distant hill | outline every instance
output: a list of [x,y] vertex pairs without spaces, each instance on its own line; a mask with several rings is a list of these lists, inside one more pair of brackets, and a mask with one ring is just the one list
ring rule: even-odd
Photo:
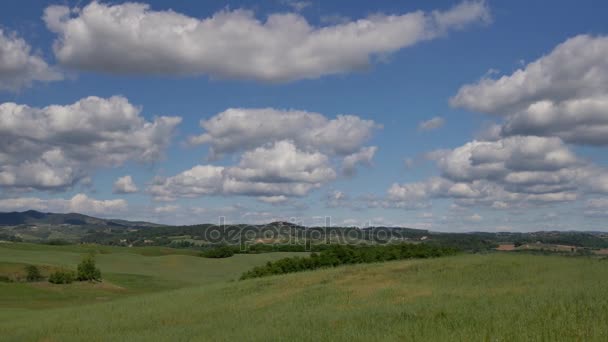
[[103,219],[76,213],[69,213],[65,214],[57,213],[45,213],[33,210],[21,212],[0,212],[0,226],[36,225],[64,225],[87,226],[93,226],[100,227],[104,226],[111,227],[156,227],[162,225],[148,222],[136,222],[114,219]]
[[[401,227],[370,227],[361,229],[354,227],[306,227],[291,222],[279,221],[258,225],[238,224],[221,226],[213,224],[203,224],[184,226],[158,224],[147,222],[97,218],[77,213],[45,213],[33,210],[21,212],[0,213],[0,241],[17,241],[51,243],[91,243],[128,246],[151,245],[184,248],[223,244],[233,245],[252,244],[264,244],[287,245],[310,243],[311,244],[330,244],[384,243],[390,241],[407,241],[428,243],[455,247],[462,250],[478,252],[492,250],[501,244],[526,245],[533,244],[542,248],[542,244],[570,246],[570,250],[577,247],[608,249],[608,233],[571,231],[507,232],[478,232],[458,233],[436,232],[426,230]],[[295,251],[290,249],[282,250],[277,251]]]

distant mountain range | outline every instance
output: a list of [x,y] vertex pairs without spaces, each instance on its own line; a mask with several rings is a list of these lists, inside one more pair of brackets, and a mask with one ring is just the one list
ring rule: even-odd
[[121,220],[117,219],[103,219],[76,213],[69,213],[65,214],[57,213],[45,213],[33,210],[21,212],[0,212],[0,226],[38,225],[63,225],[86,226],[124,228],[158,227],[163,225],[147,222]]

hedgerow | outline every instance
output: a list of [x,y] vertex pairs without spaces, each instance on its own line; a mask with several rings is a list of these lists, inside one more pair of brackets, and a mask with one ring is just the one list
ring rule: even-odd
[[242,274],[240,280],[302,271],[328,267],[333,267],[341,265],[367,263],[418,258],[431,258],[456,254],[459,250],[448,247],[435,246],[424,244],[413,244],[403,243],[401,244],[396,244],[377,246],[332,245],[319,253],[313,253],[308,257],[297,257],[285,258],[256,267]]

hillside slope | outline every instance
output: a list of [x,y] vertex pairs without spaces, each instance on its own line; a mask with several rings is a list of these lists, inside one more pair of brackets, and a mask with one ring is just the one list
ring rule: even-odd
[[417,260],[353,266],[236,282],[221,283],[123,299],[108,303],[23,313],[0,322],[0,335],[11,341],[51,341],[104,340],[122,341],[243,340],[347,341],[380,340],[451,341],[525,341],[536,340],[559,341],[605,341],[608,337],[608,291],[605,286],[608,280],[608,263],[596,259],[497,254],[487,255],[467,255],[429,260]]
[[148,222],[130,221],[115,219],[104,219],[76,213],[45,213],[33,210],[21,212],[0,212],[0,226],[33,225],[41,225],[45,224],[52,225],[83,225],[116,227],[155,227],[161,225]]

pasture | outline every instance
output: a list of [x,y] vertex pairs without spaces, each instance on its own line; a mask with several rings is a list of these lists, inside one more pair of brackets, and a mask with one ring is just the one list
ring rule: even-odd
[[[411,260],[349,266],[241,281],[234,281],[243,270],[290,253],[239,255],[225,259],[206,259],[193,256],[173,254],[146,257],[137,251],[114,250],[98,256],[100,266],[108,281],[100,284],[75,283],[59,290],[50,285],[2,284],[0,307],[0,336],[9,341],[76,341],[85,339],[95,341],[111,341],[284,340],[309,341],[324,340],[497,341],[604,341],[608,339],[608,261],[590,258],[498,253],[479,255],[468,254],[427,260]],[[25,246],[5,248],[0,248],[0,263],[19,262],[59,265],[75,265],[80,253],[63,246],[52,252]],[[51,301],[48,292],[59,293]]]

